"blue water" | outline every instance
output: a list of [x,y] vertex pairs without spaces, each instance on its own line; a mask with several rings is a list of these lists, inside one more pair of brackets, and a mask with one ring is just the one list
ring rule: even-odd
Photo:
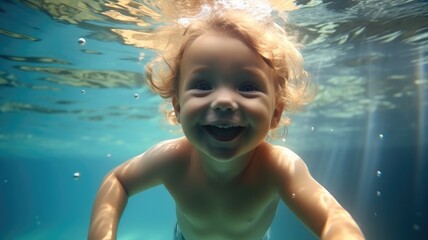
[[[114,28],[138,29],[135,23],[115,20],[101,13],[113,9],[99,1],[62,1],[2,0],[0,7],[0,239],[74,239],[86,239],[93,200],[103,176],[111,169],[162,140],[180,136],[177,129],[166,124],[158,110],[161,99],[149,92],[143,83],[143,69],[154,53],[123,42],[123,37],[110,30]],[[307,109],[292,116],[293,121],[285,141],[279,140],[275,143],[290,147],[306,161],[314,177],[329,190],[357,221],[368,239],[425,239],[428,234],[428,156],[427,131],[428,81],[426,75],[428,60],[428,4],[423,1],[400,0],[388,1],[302,1],[296,1],[301,8],[290,13],[290,29],[299,29],[301,41],[306,45],[303,51],[308,69],[320,86],[318,98]],[[157,187],[130,199],[119,228],[119,239],[171,239],[175,218],[174,203],[164,188]],[[316,239],[284,205],[280,205],[272,227],[272,239]],[[86,40],[85,46],[78,43],[79,37]],[[122,14],[133,15],[123,9]],[[80,178],[72,177],[79,172]]]

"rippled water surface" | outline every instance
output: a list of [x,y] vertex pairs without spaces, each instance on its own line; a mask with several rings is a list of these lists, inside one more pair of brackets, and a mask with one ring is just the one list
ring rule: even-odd
[[[166,124],[157,109],[162,100],[148,91],[144,84],[143,66],[155,55],[140,45],[144,38],[141,34],[161,24],[154,8],[146,1],[2,0],[0,7],[0,239],[85,239],[93,199],[102,178],[113,167],[162,140],[179,136],[174,128]],[[286,30],[298,32],[307,68],[319,85],[319,92],[315,101],[303,111],[292,116],[293,122],[285,139],[276,143],[288,146],[301,155],[314,175],[354,216],[369,239],[423,239],[428,236],[427,185],[428,179],[427,132],[428,80],[426,75],[428,60],[428,2],[412,0],[379,1],[375,0],[301,0],[295,2],[299,9],[289,12]],[[173,202],[164,189],[159,187],[132,198],[123,216],[119,230],[119,239],[171,239],[175,219]],[[272,239],[315,239],[282,204],[272,226]]]

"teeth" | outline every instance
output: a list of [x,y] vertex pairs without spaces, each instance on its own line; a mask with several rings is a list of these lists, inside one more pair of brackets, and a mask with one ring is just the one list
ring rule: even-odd
[[211,123],[213,124],[209,124],[209,125],[214,127],[226,129],[229,128],[237,127],[237,125],[221,124],[215,123]]

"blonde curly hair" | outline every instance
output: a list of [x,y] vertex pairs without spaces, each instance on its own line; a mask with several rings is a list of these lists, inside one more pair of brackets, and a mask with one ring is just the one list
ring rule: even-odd
[[[174,24],[158,28],[152,37],[162,46],[156,58],[146,66],[146,80],[149,87],[169,103],[173,97],[177,96],[180,66],[184,52],[198,37],[207,33],[221,33],[239,39],[252,50],[261,56],[268,66],[272,68],[276,76],[272,81],[275,81],[276,87],[277,104],[281,104],[285,106],[284,110],[290,112],[296,111],[313,99],[316,93],[316,85],[312,84],[304,68],[302,56],[294,39],[289,35],[271,19],[257,19],[243,11],[231,10],[226,10],[219,13],[214,12],[185,24],[178,21]],[[164,104],[163,109],[169,123],[177,124],[176,116],[170,104]],[[290,119],[282,114],[282,126],[286,126],[290,123]]]

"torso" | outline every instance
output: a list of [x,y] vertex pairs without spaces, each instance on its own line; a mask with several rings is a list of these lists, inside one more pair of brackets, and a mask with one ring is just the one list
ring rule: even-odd
[[178,224],[186,239],[213,239],[217,240],[226,239],[261,239],[270,226],[278,205],[279,197],[269,170],[269,166],[275,166],[269,163],[273,157],[268,155],[270,144],[263,144],[256,152],[252,161],[239,176],[228,182],[210,180],[203,171],[197,159],[191,158],[191,154],[180,156],[179,164],[174,167],[175,171],[164,180],[164,184],[176,202]]

